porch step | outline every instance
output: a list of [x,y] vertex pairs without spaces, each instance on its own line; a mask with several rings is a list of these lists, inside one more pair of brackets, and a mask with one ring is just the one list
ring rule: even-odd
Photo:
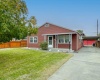
[[71,53],[75,51],[73,50],[72,50],[61,48],[49,48],[49,51],[54,52],[62,52],[67,53],[71,52]]

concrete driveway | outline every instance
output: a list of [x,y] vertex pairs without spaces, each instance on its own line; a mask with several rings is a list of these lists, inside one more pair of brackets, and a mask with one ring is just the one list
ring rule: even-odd
[[47,79],[50,80],[100,80],[100,48],[90,47],[83,47],[78,53],[74,53],[74,57],[73,57],[67,62],[58,70],[51,76]]

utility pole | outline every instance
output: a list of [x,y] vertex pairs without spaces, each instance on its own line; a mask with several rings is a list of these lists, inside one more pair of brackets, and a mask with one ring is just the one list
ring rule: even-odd
[[97,37],[98,35],[98,18],[97,20]]

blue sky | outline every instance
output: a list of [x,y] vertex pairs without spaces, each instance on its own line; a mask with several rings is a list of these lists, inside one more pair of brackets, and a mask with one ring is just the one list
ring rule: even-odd
[[[61,26],[72,29],[72,30],[76,30],[80,29],[84,31],[84,33],[88,36],[96,35],[96,24],[98,18],[100,24],[100,0],[25,0],[26,3],[28,8],[28,17],[33,16],[35,16],[37,20],[37,25],[40,26],[44,24],[46,22],[48,22]],[[100,25],[99,27],[99,33],[100,31]]]

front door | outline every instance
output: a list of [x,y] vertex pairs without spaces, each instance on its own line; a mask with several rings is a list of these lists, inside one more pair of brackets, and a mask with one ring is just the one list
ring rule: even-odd
[[53,36],[48,36],[48,48],[53,48]]

